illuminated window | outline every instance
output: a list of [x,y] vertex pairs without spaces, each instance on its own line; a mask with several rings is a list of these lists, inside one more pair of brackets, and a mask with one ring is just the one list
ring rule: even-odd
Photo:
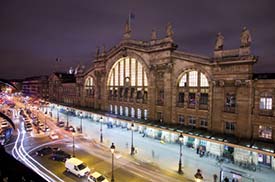
[[189,87],[197,87],[198,85],[198,72],[196,71],[190,71],[189,74]]
[[110,106],[110,113],[114,112],[113,111],[113,108],[111,104]]
[[145,70],[144,70],[143,66],[140,62],[133,58],[125,57],[127,58],[122,58],[117,61],[112,68],[110,74],[108,82],[108,86],[124,86],[126,78],[130,81],[130,85],[133,86],[148,86],[148,82]]
[[144,119],[147,120],[148,116],[148,110],[146,108],[144,111]]
[[118,114],[118,109],[116,104],[115,107],[115,114]]
[[200,73],[200,86],[203,87],[209,87],[208,81],[206,77],[203,73]]
[[141,109],[138,108],[137,111],[137,118],[140,119],[141,119]]
[[268,139],[272,139],[272,127],[265,126],[261,126],[260,124],[259,129],[259,137]]
[[125,116],[127,116],[128,118],[129,114],[128,107],[125,107]]
[[133,117],[134,119],[135,115],[135,110],[132,106],[131,109],[131,117]]
[[[94,96],[95,92],[94,91],[94,85],[93,78],[89,76],[85,81],[85,85],[86,95],[89,96]],[[66,89],[65,92],[70,93],[69,89]]]
[[265,110],[272,110],[272,97],[261,97],[260,100],[260,109]]
[[123,115],[123,108],[124,107],[120,106],[120,115]]
[[187,78],[186,74],[184,74],[180,80],[179,85],[179,87],[185,87],[186,86]]

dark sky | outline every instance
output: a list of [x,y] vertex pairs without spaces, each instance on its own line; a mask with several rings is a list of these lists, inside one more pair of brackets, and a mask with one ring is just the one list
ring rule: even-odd
[[94,55],[96,47],[105,44],[108,49],[121,40],[125,22],[130,10],[135,14],[135,18],[132,22],[133,38],[145,40],[149,40],[151,30],[156,28],[159,37],[164,37],[166,22],[171,22],[175,33],[174,40],[179,45],[178,49],[211,57],[217,31],[222,33],[225,38],[224,49],[238,48],[240,43],[239,38],[243,26],[247,26],[252,35],[252,52],[260,58],[254,68],[254,72],[275,72],[275,4],[275,0],[175,0],[171,1],[159,0],[97,0],[0,0],[0,78],[22,78],[36,75],[49,74],[54,70],[56,57],[62,58],[61,67],[65,70],[80,63],[89,65]]

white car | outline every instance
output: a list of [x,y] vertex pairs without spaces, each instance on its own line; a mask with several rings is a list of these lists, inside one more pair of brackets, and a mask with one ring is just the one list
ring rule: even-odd
[[105,178],[107,177],[105,177],[101,174],[98,172],[93,172],[92,174],[88,176],[88,181],[91,182],[110,182]]
[[67,172],[71,172],[72,173],[80,178],[81,177],[88,176],[90,172],[89,166],[88,168],[81,160],[80,160],[76,158],[72,157],[72,158],[67,159],[65,163],[65,167]]
[[52,132],[49,136],[52,140],[56,140],[59,139],[59,135],[58,135],[54,132]]

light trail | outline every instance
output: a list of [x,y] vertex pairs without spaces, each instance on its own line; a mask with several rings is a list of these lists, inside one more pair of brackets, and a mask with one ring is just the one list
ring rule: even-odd
[[18,131],[18,135],[16,139],[15,144],[12,150],[12,154],[14,158],[19,159],[25,164],[42,177],[47,181],[52,182],[61,181],[59,182],[64,182],[63,180],[47,169],[38,162],[27,153],[24,147],[25,132],[24,129],[21,133],[19,129],[17,129]]

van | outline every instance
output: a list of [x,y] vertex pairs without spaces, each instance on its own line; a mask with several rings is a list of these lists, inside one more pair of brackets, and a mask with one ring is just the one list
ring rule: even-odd
[[70,172],[79,177],[79,178],[84,176],[88,176],[90,174],[90,170],[82,161],[78,159],[73,157],[74,158],[71,158],[67,159],[65,163],[65,167],[67,172]]

